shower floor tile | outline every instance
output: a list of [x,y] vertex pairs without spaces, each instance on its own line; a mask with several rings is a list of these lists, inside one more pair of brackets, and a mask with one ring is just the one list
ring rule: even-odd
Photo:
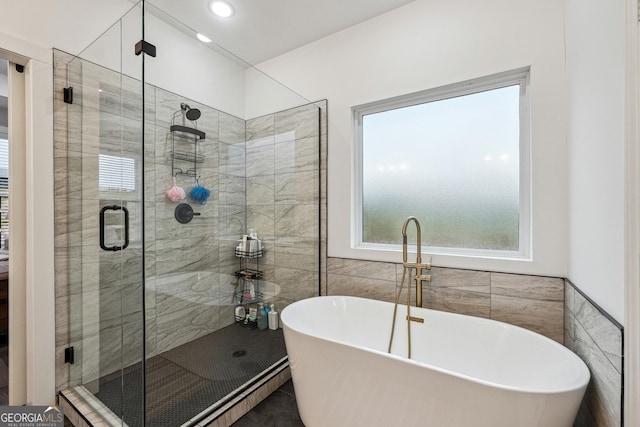
[[[238,388],[275,363],[286,355],[282,330],[270,331],[251,330],[234,324],[147,360],[146,388],[147,392],[147,426],[170,427],[179,426]],[[115,413],[123,415],[123,419],[130,427],[143,426],[142,409],[143,381],[140,363],[124,369],[123,375],[110,375],[100,380],[97,397]]]

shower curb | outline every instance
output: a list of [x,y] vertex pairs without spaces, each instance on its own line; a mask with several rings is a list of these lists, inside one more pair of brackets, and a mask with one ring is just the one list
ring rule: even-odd
[[236,396],[213,412],[205,416],[192,425],[198,427],[227,427],[231,425],[251,410],[285,383],[291,379],[291,373],[288,360],[285,356],[284,360],[270,370],[263,376]]
[[89,427],[107,425],[116,425],[124,427],[129,427],[105,405],[83,386],[76,386],[60,391],[58,395],[58,404],[64,408],[64,414],[75,427]]

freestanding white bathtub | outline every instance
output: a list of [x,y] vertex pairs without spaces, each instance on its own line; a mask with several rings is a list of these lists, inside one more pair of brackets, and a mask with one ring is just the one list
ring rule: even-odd
[[590,377],[588,369],[581,359],[565,347],[539,334],[508,324],[480,318],[411,307],[411,316],[424,318],[424,323],[411,322],[412,358],[407,359],[407,337],[406,306],[399,304],[392,353],[387,354],[394,304],[355,297],[329,296],[311,298],[293,303],[282,311],[281,316],[298,407],[302,421],[307,427],[326,426],[390,426],[515,427],[519,426],[568,427],[572,425]]

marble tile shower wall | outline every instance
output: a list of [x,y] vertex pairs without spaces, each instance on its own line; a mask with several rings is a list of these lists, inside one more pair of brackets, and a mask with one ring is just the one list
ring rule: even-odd
[[[147,250],[155,259],[155,273],[147,284],[147,306],[157,312],[147,314],[147,327],[155,341],[155,351],[159,353],[193,340],[232,323],[232,273],[233,245],[245,221],[244,198],[244,165],[245,149],[243,120],[161,89],[154,87],[156,104],[154,169],[146,173],[146,178],[155,175],[155,198],[145,215],[148,221],[155,221],[154,234],[147,239]],[[190,153],[195,149],[205,160],[196,164],[199,183],[212,191],[209,200],[205,205],[191,202],[195,211],[201,214],[188,224],[179,224],[174,217],[175,204],[166,200],[165,191],[171,186],[172,164],[183,171],[194,167],[194,162],[172,159],[172,143],[175,149]],[[169,132],[172,117],[180,108],[181,101],[203,112],[196,126],[206,133],[206,139],[197,143],[179,138]],[[177,178],[178,184],[188,192],[196,183],[195,177],[179,174]],[[181,113],[176,122],[181,123]]]
[[[247,228],[256,230],[263,240],[266,248],[264,257],[260,261],[260,268],[264,271],[266,286],[276,286],[275,302],[280,310],[291,302],[318,294],[320,237],[319,221],[321,197],[319,190],[321,181],[319,147],[321,118],[325,116],[326,102],[311,104],[248,120],[246,124],[247,140],[246,146],[247,202]],[[326,145],[326,133],[323,137]]]

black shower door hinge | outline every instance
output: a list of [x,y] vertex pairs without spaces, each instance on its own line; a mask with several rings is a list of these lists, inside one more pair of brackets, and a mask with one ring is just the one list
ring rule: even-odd
[[63,98],[64,102],[69,104],[73,104],[73,87],[69,87],[67,88],[63,88]]
[[156,47],[152,44],[144,40],[141,40],[135,44],[135,55],[138,56],[143,52],[148,55],[152,57],[156,57]]
[[64,361],[65,363],[74,364],[74,348],[75,347],[71,346],[64,349]]

